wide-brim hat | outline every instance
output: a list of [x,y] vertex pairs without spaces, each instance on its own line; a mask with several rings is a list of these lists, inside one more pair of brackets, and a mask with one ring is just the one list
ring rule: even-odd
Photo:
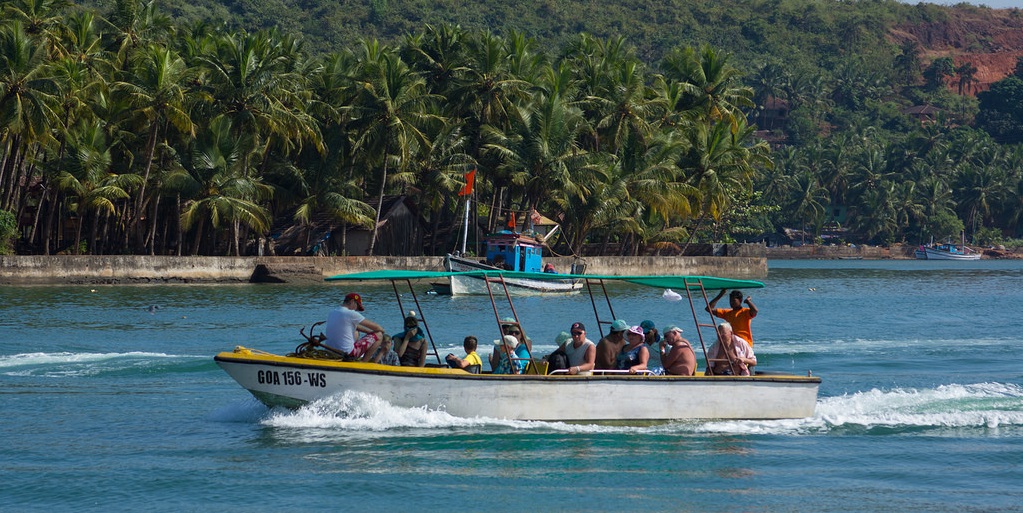
[[510,335],[505,335],[500,339],[494,340],[494,345],[497,346],[506,345],[512,347],[516,346],[518,344],[518,340],[514,336]]

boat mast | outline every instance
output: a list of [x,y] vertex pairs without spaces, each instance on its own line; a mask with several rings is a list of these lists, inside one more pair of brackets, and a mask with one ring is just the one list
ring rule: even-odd
[[469,195],[466,198],[465,210],[464,229],[462,240],[461,253],[464,256],[466,251],[467,237],[469,225],[470,203],[471,201]]

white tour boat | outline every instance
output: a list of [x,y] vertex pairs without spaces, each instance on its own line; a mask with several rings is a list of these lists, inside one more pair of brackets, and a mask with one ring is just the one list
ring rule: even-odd
[[[663,376],[606,371],[587,375],[569,375],[560,370],[546,375],[546,364],[534,355],[524,374],[474,374],[442,365],[412,282],[462,275],[467,273],[399,271],[376,271],[330,277],[331,281],[390,281],[394,288],[399,312],[406,312],[402,297],[411,297],[429,343],[430,354],[438,361],[425,367],[398,367],[330,359],[276,355],[241,347],[215,355],[215,361],[239,384],[268,406],[295,407],[350,390],[371,394],[399,407],[425,407],[464,417],[486,417],[522,420],[570,421],[656,421],[682,419],[774,419],[810,417],[814,414],[820,377],[758,371],[752,376],[705,376],[701,371],[692,376]],[[618,281],[684,292],[686,309],[691,310],[697,327],[693,346],[704,355],[713,339],[705,341],[703,332],[714,333],[714,319],[704,310],[709,290],[764,287],[760,282],[698,276],[624,276],[568,275],[583,282],[591,295],[602,294],[601,301],[591,298],[600,336],[615,317],[604,283]],[[519,278],[554,280],[550,274],[491,271],[480,271],[494,312],[494,332],[499,333],[501,321],[498,303],[505,299],[514,313],[505,280]],[[599,315],[597,305],[606,304],[611,317]],[[398,292],[400,282],[407,286],[408,295]],[[527,328],[516,321],[524,335]]]

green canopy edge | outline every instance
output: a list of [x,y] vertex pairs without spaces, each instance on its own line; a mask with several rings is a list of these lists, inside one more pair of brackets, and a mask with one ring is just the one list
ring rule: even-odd
[[658,288],[672,288],[685,290],[687,284],[692,285],[702,282],[703,288],[709,290],[732,289],[746,289],[763,288],[764,284],[758,281],[724,278],[709,276],[681,275],[601,275],[587,274],[583,275],[502,271],[477,271],[459,272],[437,271],[380,270],[330,276],[325,281],[375,281],[440,279],[455,276],[498,277],[522,279],[549,280],[579,280],[586,279],[593,280],[618,281]]

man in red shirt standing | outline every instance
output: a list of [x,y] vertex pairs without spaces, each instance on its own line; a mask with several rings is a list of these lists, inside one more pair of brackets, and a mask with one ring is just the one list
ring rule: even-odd
[[[710,301],[706,311],[711,312],[713,316],[720,318],[726,321],[731,325],[735,335],[737,335],[747,341],[751,348],[754,344],[751,332],[751,320],[758,315],[758,309],[752,302],[750,296],[746,296],[744,301],[742,291],[737,290],[733,290],[729,296],[730,309],[720,309],[716,308],[716,304],[725,294],[726,290],[722,289],[715,298]],[[743,301],[749,308],[742,307]]]

